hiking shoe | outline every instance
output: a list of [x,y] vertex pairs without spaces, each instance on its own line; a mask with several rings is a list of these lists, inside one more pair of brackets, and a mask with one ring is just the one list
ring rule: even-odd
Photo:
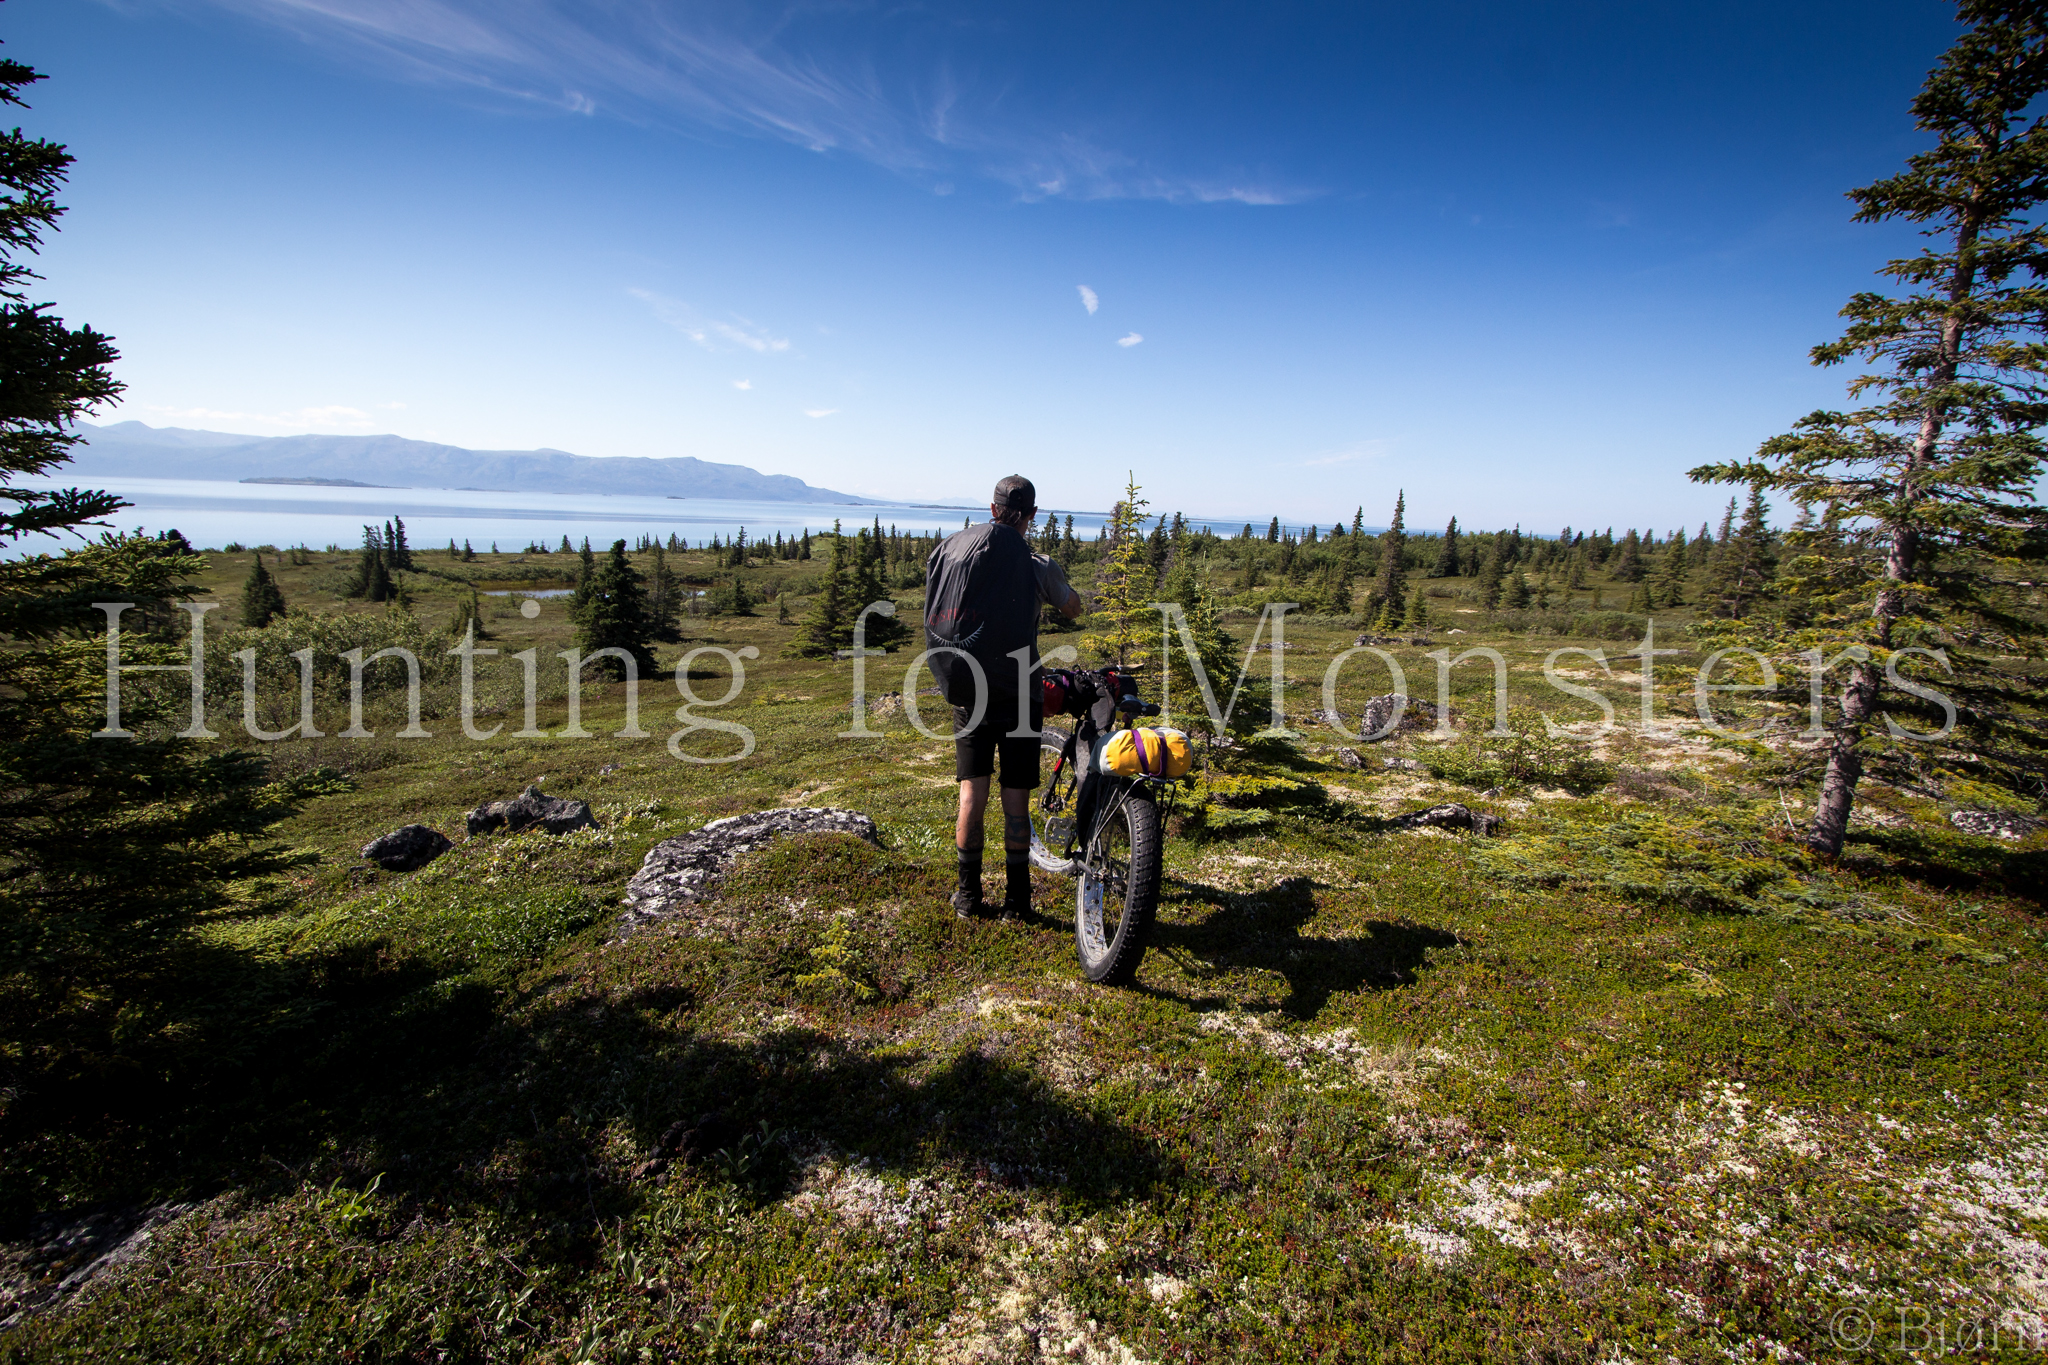
[[951,897],[951,902],[956,918],[963,919],[979,918],[985,914],[985,905],[980,896],[968,894],[964,891],[957,890]]

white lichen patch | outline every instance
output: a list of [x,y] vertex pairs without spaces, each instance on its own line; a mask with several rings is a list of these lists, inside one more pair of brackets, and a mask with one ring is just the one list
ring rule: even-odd
[[997,1225],[991,1232],[982,1277],[962,1308],[938,1328],[919,1356],[935,1365],[979,1365],[983,1362],[1081,1361],[1082,1365],[1145,1365],[1145,1361],[1094,1320],[1082,1318],[1072,1305],[1053,1290],[1051,1266],[1055,1258],[1106,1245],[1075,1227],[1061,1227],[1035,1216]]
[[933,1176],[893,1177],[877,1172],[863,1161],[847,1162],[823,1148],[809,1155],[797,1192],[786,1201],[786,1208],[798,1214],[821,1213],[843,1222],[881,1229],[908,1227],[912,1222],[930,1222],[942,1227],[950,1223],[963,1199],[943,1178]]
[[1324,1032],[1280,1031],[1254,1016],[1236,1012],[1220,1012],[1201,1016],[1198,1026],[1203,1032],[1225,1034],[1263,1052],[1291,1071],[1301,1074],[1308,1090],[1323,1091],[1362,1085],[1399,1104],[1408,1104],[1436,1068],[1454,1060],[1449,1053],[1433,1048],[1418,1049],[1404,1046],[1380,1047],[1360,1040],[1353,1029],[1347,1027]]

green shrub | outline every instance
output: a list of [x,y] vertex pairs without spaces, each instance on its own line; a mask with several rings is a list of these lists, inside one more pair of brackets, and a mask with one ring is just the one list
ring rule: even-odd
[[1569,636],[1607,640],[1640,640],[1646,631],[1646,617],[1618,611],[1590,611],[1574,614],[1565,626],[1563,633]]
[[1745,913],[1813,911],[1840,904],[1845,898],[1799,842],[1770,838],[1771,808],[1752,811],[1722,807],[1640,808],[1620,808],[1606,818],[1579,817],[1511,839],[1473,844],[1473,855],[1486,869],[1514,885],[1601,892],[1620,900],[1706,912]]
[[1433,777],[1483,789],[1511,784],[1553,786],[1584,794],[1610,781],[1611,767],[1591,757],[1585,742],[1566,734],[1548,735],[1540,713],[1518,708],[1510,713],[1507,735],[1471,730],[1454,741],[1431,749],[1422,758]]

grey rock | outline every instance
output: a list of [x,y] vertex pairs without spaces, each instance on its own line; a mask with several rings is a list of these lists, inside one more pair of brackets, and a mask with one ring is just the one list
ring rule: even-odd
[[1386,822],[1386,828],[1411,830],[1421,828],[1468,829],[1485,836],[1492,836],[1505,824],[1501,817],[1475,812],[1460,803],[1447,803],[1391,819]]
[[1402,731],[1429,728],[1437,723],[1438,711],[1434,705],[1414,703],[1403,694],[1393,693],[1374,697],[1366,701],[1357,728],[1364,742],[1378,742]]
[[466,814],[467,832],[472,836],[502,829],[514,833],[536,826],[551,834],[560,834],[584,827],[596,827],[597,823],[588,803],[580,800],[546,796],[537,785],[531,785],[516,798],[487,803]]
[[407,872],[425,866],[453,847],[450,840],[436,830],[423,825],[412,824],[382,835],[371,841],[361,849],[361,856],[390,871]]
[[8,1247],[4,1279],[0,1279],[0,1332],[14,1327],[144,1253],[157,1231],[195,1211],[195,1203],[168,1203],[149,1207],[97,1212],[65,1222],[53,1216],[40,1219],[29,1227],[26,1238]]
[[737,857],[790,834],[845,833],[879,844],[875,823],[864,813],[836,808],[793,808],[750,813],[714,821],[693,832],[662,841],[648,852],[642,866],[629,881],[624,902],[627,908],[620,925],[621,939],[644,925],[677,912],[712,895]]
[[2042,820],[2010,812],[1966,809],[1953,812],[1950,817],[1950,823],[1963,832],[1979,836],[2011,840],[2021,840],[2041,829],[2044,824]]
[[1335,761],[1339,767],[1349,770],[1362,770],[1365,766],[1365,760],[1354,748],[1340,747],[1335,754]]
[[1304,716],[1305,723],[1330,727],[1334,727],[1341,724],[1341,717],[1334,712],[1321,708],[1314,708]]

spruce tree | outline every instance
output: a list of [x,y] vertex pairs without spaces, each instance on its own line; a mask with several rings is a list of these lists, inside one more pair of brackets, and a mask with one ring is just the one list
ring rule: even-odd
[[667,556],[660,540],[656,539],[653,545],[653,567],[648,579],[647,613],[652,639],[666,643],[675,643],[681,639],[679,624],[682,604],[681,586],[667,562]]
[[[655,634],[648,614],[643,579],[627,558],[625,540],[615,541],[603,566],[595,568],[579,589],[584,591],[583,608],[576,618],[578,645],[586,654],[605,648],[619,648],[631,656],[643,677],[658,667],[650,648]],[[624,666],[617,658],[606,658],[598,664],[605,675],[618,680],[625,676]]]
[[[233,951],[215,942],[199,948],[185,934],[203,916],[261,901],[247,890],[306,861],[264,841],[313,784],[307,778],[274,779],[260,756],[175,737],[191,718],[175,690],[134,687],[123,692],[122,736],[107,733],[106,617],[93,602],[137,603],[123,615],[122,663],[176,665],[186,660],[185,615],[169,604],[202,593],[192,579],[207,567],[181,536],[105,535],[62,553],[26,553],[25,537],[84,531],[127,504],[105,491],[42,489],[82,438],[75,425],[122,392],[109,368],[118,357],[110,338],[86,326],[72,327],[26,294],[36,275],[25,262],[64,210],[54,200],[74,159],[61,145],[16,130],[0,132],[0,510],[0,718],[0,848],[6,849],[0,894],[0,1048],[12,1137],[49,1143],[60,1126],[91,1120],[139,1077],[173,1089],[192,1083],[175,1072],[168,1020],[176,1019],[159,995],[186,977],[171,955],[189,945],[196,959],[220,964]],[[23,64],[0,59],[0,103],[24,106],[21,91],[43,77]]]
[[373,546],[367,551],[364,564],[365,580],[361,596],[372,602],[387,602],[400,599],[401,594],[398,586],[389,573],[386,558],[381,546]]
[[[1109,540],[1106,557],[1096,572],[1096,606],[1089,619],[1090,629],[1081,646],[1084,659],[1099,659],[1129,669],[1142,669],[1149,661],[1149,652],[1144,646],[1157,619],[1150,606],[1156,581],[1147,554],[1143,509],[1148,505],[1133,474],[1128,475],[1125,496],[1115,506],[1105,529]],[[1277,517],[1274,522],[1274,536],[1278,533]]]
[[1620,582],[1635,583],[1641,581],[1645,573],[1640,547],[1640,539],[1636,530],[1632,528],[1625,535],[1609,576]]
[[411,571],[415,568],[411,555],[402,518],[394,518],[387,528],[387,556],[389,567],[395,570]]
[[2048,90],[2048,10],[2023,0],[1965,0],[1956,7],[1966,30],[1931,72],[1911,108],[1936,145],[1909,158],[1905,172],[1850,192],[1859,222],[1903,220],[1921,225],[1930,247],[1881,269],[1904,288],[1899,295],[1859,292],[1841,311],[1850,324],[1838,339],[1813,348],[1813,363],[1831,366],[1855,359],[1869,367],[1849,384],[1849,396],[1878,401],[1848,412],[1817,411],[1760,447],[1757,459],[1700,467],[1693,478],[1780,490],[1799,506],[1822,508],[1843,562],[1813,571],[1855,583],[1837,595],[1815,648],[1863,646],[1873,657],[1851,667],[1840,697],[1809,841],[1818,851],[1839,852],[1873,735],[1882,741],[1879,709],[1913,709],[1884,674],[1891,652],[1905,647],[1948,647],[1958,676],[1936,686],[1984,692],[1965,760],[1989,777],[2039,786],[2042,763],[2038,720],[2020,710],[2018,692],[1990,659],[1971,659],[1971,639],[2000,635],[2005,654],[2032,652],[2019,642],[2040,637],[2038,621],[2017,608],[2034,576],[2020,562],[2042,557],[2044,512],[2034,501],[2044,450],[2039,430],[2048,419],[2048,231],[2039,221],[2048,196],[2048,118],[2028,116]]
[[1371,593],[1372,598],[1385,607],[1391,607],[1397,614],[1404,610],[1406,595],[1405,554],[1406,540],[1404,525],[1405,492],[1397,492],[1397,502],[1389,528],[1380,536],[1381,548],[1379,568]]
[[575,585],[568,599],[568,614],[573,622],[581,622],[585,613],[589,610],[596,588],[597,565],[587,536],[580,552],[580,559]]
[[[864,530],[856,536],[849,583],[850,591],[848,606],[854,618],[865,607],[877,601],[891,600],[885,580],[883,547],[879,538]],[[864,639],[868,648],[894,649],[910,636],[910,628],[900,612],[893,617],[875,613],[867,618]],[[848,641],[851,642],[851,616],[848,625]]]
[[1505,573],[1498,543],[1489,540],[1486,555],[1477,572],[1479,599],[1483,607],[1491,611],[1500,604]]
[[259,628],[266,626],[275,618],[285,614],[286,603],[274,579],[263,566],[260,549],[255,554],[251,572],[243,586],[241,609],[242,624],[246,627]]
[[1279,519],[1276,515],[1271,521],[1268,529],[1266,538],[1269,543],[1278,543],[1281,538],[1281,529]]
[[1435,561],[1430,571],[1429,577],[1454,577],[1458,575],[1460,562],[1459,555],[1459,536],[1457,520],[1452,517],[1440,541]]
[[1663,553],[1662,565],[1655,584],[1656,605],[1660,607],[1675,607],[1685,603],[1685,585],[1688,573],[1689,555],[1685,534],[1682,528],[1674,532]]
[[1404,625],[1407,630],[1418,633],[1426,631],[1431,623],[1424,587],[1421,583],[1416,583],[1409,601]]
[[472,586],[458,602],[447,631],[450,638],[459,640],[467,638],[479,641],[490,639],[492,635],[485,623],[479,593]]
[[[849,568],[847,560],[847,538],[840,533],[840,524],[835,520],[831,556],[828,568],[810,609],[784,653],[792,657],[831,657],[836,650],[850,646],[851,616],[848,610]],[[805,545],[809,548],[809,536],[806,532]]]

